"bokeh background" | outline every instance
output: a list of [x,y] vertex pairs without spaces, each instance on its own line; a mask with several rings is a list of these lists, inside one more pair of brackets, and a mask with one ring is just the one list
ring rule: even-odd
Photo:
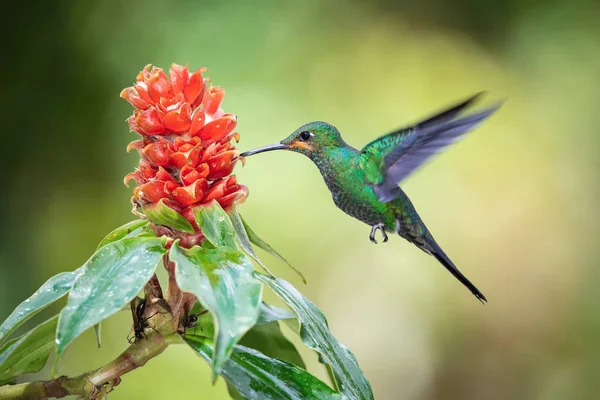
[[[349,143],[359,147],[377,136],[421,118],[481,90],[489,90],[488,103],[508,99],[502,109],[480,129],[408,178],[403,186],[443,248],[490,300],[484,307],[430,257],[398,237],[377,246],[368,241],[369,228],[336,210],[316,168],[298,154],[270,153],[250,160],[236,175],[251,191],[241,210],[254,229],[308,276],[306,287],[278,261],[263,255],[275,273],[292,281],[325,312],[335,336],[353,350],[379,399],[593,399],[600,389],[600,211],[600,135],[598,124],[600,89],[600,4],[592,0],[424,1],[204,1],[110,0],[101,2],[53,1],[20,2],[5,6],[2,30],[2,119],[0,222],[0,320],[53,274],[83,265],[105,233],[131,219],[128,189],[121,180],[136,164],[138,155],[125,153],[126,144],[136,138],[124,122],[133,109],[117,95],[148,62],[167,68],[174,62],[208,68],[213,82],[227,89],[224,110],[238,115],[242,150],[278,141],[304,122],[323,119],[337,126]],[[212,387],[208,367],[184,348],[172,348],[145,367],[126,375],[111,399],[227,399],[223,381]],[[127,346],[130,317],[123,312],[104,323],[102,349],[97,349],[90,331],[71,347],[58,372],[76,375],[108,362]],[[311,352],[302,350],[313,372],[325,380],[325,374]]]

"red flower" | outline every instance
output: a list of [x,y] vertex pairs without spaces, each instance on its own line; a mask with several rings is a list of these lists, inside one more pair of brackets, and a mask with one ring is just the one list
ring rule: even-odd
[[165,199],[166,204],[187,218],[199,233],[191,208],[216,200],[225,209],[244,201],[248,192],[246,187],[237,183],[235,176],[231,174],[240,153],[231,143],[231,139],[239,140],[239,134],[234,132],[237,122],[235,115],[224,113],[220,106],[224,96],[224,89],[207,84],[209,79],[203,78],[204,68],[190,74],[187,66],[172,64],[168,77],[162,69],[148,65],[138,74],[136,84],[121,91],[121,96],[135,107],[134,113],[128,120],[130,128],[141,135],[142,139],[132,142],[127,150],[136,149],[142,158],[137,169],[125,177],[125,184],[134,179],[137,185],[134,191],[135,202],[142,206]]

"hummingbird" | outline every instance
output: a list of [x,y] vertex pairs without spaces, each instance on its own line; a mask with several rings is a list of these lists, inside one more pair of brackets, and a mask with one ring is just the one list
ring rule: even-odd
[[286,150],[302,154],[310,159],[316,165],[332,195],[334,204],[345,213],[371,226],[369,239],[376,244],[376,232],[380,231],[384,242],[388,241],[388,233],[396,233],[428,254],[434,257],[482,303],[488,302],[482,292],[462,274],[438,244],[418,214],[409,198],[399,186],[400,182],[431,157],[480,124],[498,109],[501,104],[464,116],[460,114],[482,94],[479,93],[457,105],[436,114],[413,125],[396,130],[369,143],[360,150],[353,148],[344,141],[338,129],[329,123],[319,121],[311,122],[301,126],[281,142],[247,151],[239,155],[244,157],[275,150]]

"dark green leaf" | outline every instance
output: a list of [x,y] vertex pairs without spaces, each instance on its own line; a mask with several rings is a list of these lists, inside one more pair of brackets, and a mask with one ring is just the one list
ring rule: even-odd
[[176,211],[164,204],[164,198],[159,201],[142,207],[143,212],[149,220],[158,225],[166,226],[179,231],[190,233],[195,233],[194,228],[188,220]]
[[216,247],[227,246],[237,250],[235,232],[231,220],[227,214],[214,199],[211,203],[193,208],[193,210],[196,221],[202,232],[209,242]]
[[189,292],[195,295],[204,307],[210,311],[214,318],[217,331],[215,336],[216,348],[213,363],[214,379],[231,354],[233,347],[246,332],[256,323],[260,310],[262,286],[253,274],[253,266],[250,260],[242,253],[229,247],[220,247],[213,249],[204,249],[196,246],[191,249],[181,249],[177,243],[172,246],[169,259],[177,264],[176,273],[176,279],[182,291]]
[[351,399],[374,399],[370,384],[362,372],[352,352],[346,347],[335,339],[329,330],[325,317],[318,307],[305,297],[295,288],[285,280],[272,278],[258,273],[255,275],[273,290],[297,315],[301,324],[300,334],[303,341],[307,346],[322,354],[331,367],[336,378],[335,383],[341,392]]
[[258,236],[250,227],[240,214],[240,218],[247,233],[247,235],[250,241],[257,246],[287,264],[291,269],[297,273],[306,285],[306,280],[302,273],[294,267],[284,258],[277,252],[267,243]]
[[57,353],[59,359],[69,343],[87,329],[115,313],[132,300],[153,275],[156,267],[165,253],[166,238],[155,238],[140,237],[127,239],[111,243],[99,249],[84,265],[82,274],[77,278],[70,293],[67,304],[60,314],[57,335],[58,348]]
[[263,302],[261,306],[260,312],[257,324],[265,324],[271,322],[283,320],[288,319],[295,319],[296,315],[292,312],[288,310],[281,308],[269,305]]
[[55,335],[58,316],[56,316],[43,323],[24,335],[8,342],[0,349],[0,384],[6,383],[23,374],[36,372],[41,370],[46,363],[51,352],[55,345]]
[[76,278],[81,271],[81,268],[74,271],[61,273],[51,278],[47,281],[30,297],[20,304],[0,326],[0,345],[16,329],[29,319],[35,315],[46,307],[62,297],[70,290]]
[[150,222],[147,220],[138,219],[130,222],[114,230],[107,235],[100,243],[97,248],[98,249],[110,243],[129,237],[134,237],[146,231],[145,230],[144,227]]
[[[341,400],[342,396],[334,391],[327,385],[306,371],[290,363],[270,358],[255,350],[238,345],[234,349],[230,359],[223,367],[221,374],[239,393],[243,398],[251,400],[278,399],[332,399]],[[207,360],[211,360],[213,348],[204,338],[196,336],[188,336],[184,339],[200,356]]]
[[269,275],[273,276],[272,272],[267,268],[259,258],[253,248],[241,218],[235,207],[232,207],[227,213],[229,216],[235,231],[237,240],[241,248],[263,268]]

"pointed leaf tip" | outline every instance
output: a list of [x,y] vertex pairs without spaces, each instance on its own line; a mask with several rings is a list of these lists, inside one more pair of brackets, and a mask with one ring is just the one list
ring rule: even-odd
[[[241,215],[239,215],[250,242],[279,259],[285,263],[300,277],[304,284],[308,283],[307,282],[303,274],[299,270],[294,267],[282,256],[276,251],[267,243],[256,234],[251,228]],[[270,274],[273,278],[275,277],[271,274]]]

